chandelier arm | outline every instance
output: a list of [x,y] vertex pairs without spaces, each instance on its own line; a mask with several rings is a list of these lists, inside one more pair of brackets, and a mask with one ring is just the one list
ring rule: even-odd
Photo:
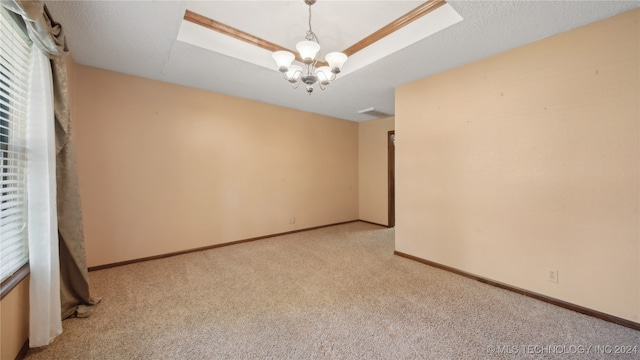
[[287,76],[287,72],[283,72],[283,78],[289,82],[291,84],[292,88],[297,89],[300,83],[300,79],[302,75],[302,71],[301,70],[297,70],[289,77]]
[[331,81],[332,80],[327,78],[325,73],[320,71],[318,73],[317,71],[318,81],[319,79],[318,83],[321,84],[322,84],[322,80],[326,81],[327,83]]
[[330,82],[336,79],[336,74],[334,73],[332,73],[331,77],[327,80]]
[[287,72],[282,72],[282,74],[285,80],[290,81],[297,78],[298,77],[302,75],[302,71],[300,70],[296,70],[292,75],[291,73],[291,77],[289,77],[287,76]]

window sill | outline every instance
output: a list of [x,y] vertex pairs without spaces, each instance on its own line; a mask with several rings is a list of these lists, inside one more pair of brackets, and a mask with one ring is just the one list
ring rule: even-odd
[[10,293],[12,289],[16,287],[30,272],[29,268],[29,264],[27,263],[18,270],[1,284],[0,285],[0,300],[2,300],[6,295]]

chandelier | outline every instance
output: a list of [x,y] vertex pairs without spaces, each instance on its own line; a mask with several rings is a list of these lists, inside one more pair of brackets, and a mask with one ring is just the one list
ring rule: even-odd
[[279,70],[287,81],[292,84],[293,88],[297,88],[302,81],[306,86],[306,91],[310,94],[313,92],[314,84],[318,83],[321,90],[325,90],[329,83],[335,79],[347,59],[347,55],[339,52],[333,52],[329,53],[325,56],[326,64],[319,61],[321,47],[318,38],[311,28],[311,7],[317,0],[303,0],[309,6],[308,29],[306,33],[305,40],[297,43],[296,48],[299,54],[298,60],[304,65],[291,65],[296,57],[292,52],[286,51],[277,51],[272,54],[273,59],[275,60]]

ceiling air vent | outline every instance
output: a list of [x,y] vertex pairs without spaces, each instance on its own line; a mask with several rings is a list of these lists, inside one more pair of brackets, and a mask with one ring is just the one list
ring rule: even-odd
[[383,118],[392,116],[394,115],[390,114],[374,109],[376,108],[370,107],[372,108],[369,108],[358,111],[358,113],[371,116],[378,118]]

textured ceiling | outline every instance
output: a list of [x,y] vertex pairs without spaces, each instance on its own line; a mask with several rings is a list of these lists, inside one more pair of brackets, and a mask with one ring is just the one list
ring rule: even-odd
[[[176,40],[185,10],[190,9],[229,24],[252,24],[249,32],[259,37],[277,36],[277,29],[285,29],[287,34],[294,33],[294,37],[303,37],[304,33],[286,30],[300,27],[300,20],[306,21],[306,10],[300,15],[289,9],[286,16],[265,16],[264,6],[304,7],[302,0],[288,1],[91,1],[46,1],[52,16],[63,25],[74,60],[81,64],[148,78],[232,95],[354,121],[370,120],[371,116],[359,114],[359,110],[370,108],[394,114],[394,88],[399,85],[456,67],[626,11],[640,6],[640,1],[448,1],[450,5],[464,20],[379,60],[334,82],[327,90],[307,95],[302,86],[294,91],[278,72]],[[345,28],[345,34],[359,28],[380,28],[388,23],[384,13],[396,15],[399,9],[412,8],[416,1],[343,1],[319,0],[315,6],[356,9],[351,11],[334,11],[334,16],[320,16],[312,21],[314,31],[331,39],[330,32]]]

